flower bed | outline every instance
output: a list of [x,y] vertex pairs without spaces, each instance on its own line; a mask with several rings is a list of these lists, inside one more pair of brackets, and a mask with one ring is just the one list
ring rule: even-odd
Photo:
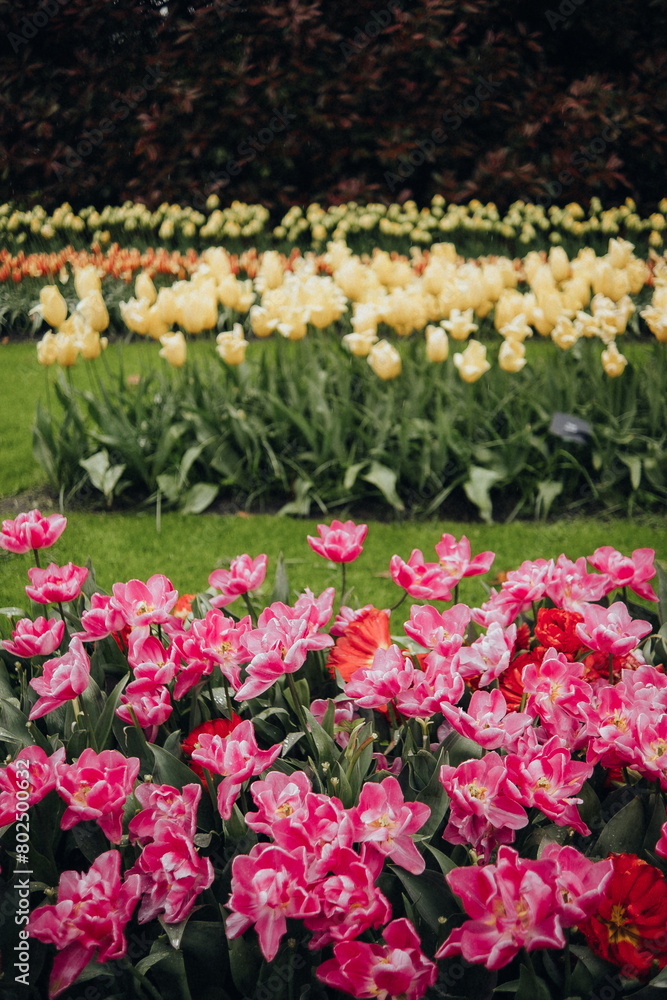
[[26,592],[33,602],[31,617],[13,621],[12,637],[2,642],[0,737],[8,757],[0,776],[3,914],[0,936],[2,967],[10,998],[31,989],[39,995],[205,998],[328,996],[430,997],[487,995],[495,988],[515,997],[586,998],[609,988],[628,994],[664,982],[667,854],[665,690],[666,634],[656,611],[654,551],[642,548],[627,557],[605,545],[586,559],[523,562],[478,609],[456,602],[460,579],[489,572],[494,553],[471,554],[468,541],[443,534],[432,563],[418,550],[391,558],[390,573],[401,594],[392,610],[345,606],[349,578],[367,531],[350,521],[322,525],[308,543],[318,555],[342,566],[340,592],[304,593],[292,604],[281,564],[269,600],[264,600],[267,557],[243,555],[211,574],[207,593],[179,597],[165,576],[114,584],[110,596],[97,591],[91,567],[44,565],[41,553],[63,533],[66,519],[33,511],[3,523],[0,544],[10,552],[36,555]]

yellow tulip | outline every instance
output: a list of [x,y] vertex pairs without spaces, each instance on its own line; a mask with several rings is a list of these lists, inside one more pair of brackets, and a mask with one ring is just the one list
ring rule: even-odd
[[486,359],[486,347],[476,340],[471,340],[465,350],[461,353],[455,354],[453,359],[461,377],[466,383],[473,383],[479,379],[484,373],[490,369],[490,365]]
[[77,295],[79,299],[83,299],[91,292],[101,290],[101,282],[95,266],[91,264],[83,268],[75,269],[74,274],[74,282]]
[[656,338],[661,343],[667,343],[667,309],[662,309],[652,305],[647,307],[640,312],[640,316],[644,319],[649,328]]
[[351,333],[343,336],[342,342],[350,351],[354,355],[358,357],[367,357],[369,354],[374,344],[379,340],[373,328],[365,331]]
[[52,331],[47,331],[37,345],[37,359],[39,364],[43,366],[51,366],[56,362],[57,354],[56,338]]
[[500,335],[506,340],[511,340],[517,342],[522,342],[527,338],[532,336],[532,330],[526,321],[525,314],[521,313],[514,317],[512,321],[505,324],[499,329]]
[[77,359],[79,351],[76,338],[63,332],[58,332],[55,337],[56,357],[58,364],[65,368],[73,366]]
[[167,334],[160,338],[160,342],[162,345],[159,355],[165,358],[170,365],[179,368],[185,364],[186,358],[186,344],[184,336],[182,332],[178,331],[171,334]]
[[430,325],[426,327],[426,354],[429,361],[433,363],[443,362],[447,359],[449,352],[449,344],[446,331],[440,326],[434,326]]
[[131,298],[127,303],[120,302],[119,307],[122,319],[128,329],[140,335],[144,335],[147,333],[148,321],[148,311],[150,307],[148,300]]
[[137,299],[144,299],[148,300],[150,305],[154,304],[158,296],[155,286],[150,276],[146,272],[142,271],[137,277],[135,283],[135,295]]
[[606,374],[611,378],[616,378],[622,374],[627,364],[627,360],[618,350],[614,341],[612,341],[607,348],[602,353],[602,364]]
[[512,339],[508,339],[503,342],[500,348],[498,360],[500,368],[509,373],[515,373],[521,370],[526,363],[525,356],[525,345],[520,341]]
[[559,319],[555,327],[551,332],[551,338],[561,350],[568,350],[576,343],[581,335],[575,327],[571,319],[563,315]]
[[245,354],[247,347],[247,342],[244,337],[243,327],[240,323],[236,323],[233,327],[232,331],[225,331],[218,334],[216,338],[217,346],[216,350],[224,362],[232,367],[241,364],[245,359]]
[[454,340],[461,341],[465,340],[471,332],[477,332],[478,326],[472,322],[473,313],[473,309],[469,308],[464,311],[454,308],[451,312],[449,319],[442,321],[441,325]]
[[262,306],[255,305],[251,307],[249,315],[251,327],[256,337],[263,338],[270,336],[276,327],[279,321],[277,318],[271,317],[267,309]]
[[47,285],[40,290],[40,301],[43,318],[50,326],[59,327],[66,319],[68,310],[67,303],[55,285]]
[[87,324],[99,333],[105,330],[109,325],[109,316],[101,291],[92,291],[85,296],[77,305],[77,310],[83,317]]
[[376,375],[383,380],[390,380],[399,376],[402,368],[401,356],[394,346],[385,340],[381,340],[370,349],[367,360]]
[[100,356],[103,347],[99,332],[90,326],[86,326],[85,330],[76,339],[76,344],[82,357],[86,360],[93,360]]

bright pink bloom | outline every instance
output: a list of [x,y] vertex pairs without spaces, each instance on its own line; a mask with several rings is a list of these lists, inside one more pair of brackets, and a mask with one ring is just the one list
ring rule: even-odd
[[132,629],[128,637],[127,659],[136,679],[152,680],[156,684],[169,684],[177,672],[177,661],[175,655],[175,651],[171,646],[167,650],[155,636],[151,635],[149,626],[143,626]]
[[583,608],[587,603],[599,600],[606,592],[606,577],[587,573],[586,558],[582,557],[573,562],[564,555],[560,555],[556,562],[546,589],[546,594],[557,607],[565,610],[583,613]]
[[315,950],[334,942],[355,938],[371,927],[378,927],[390,920],[392,913],[388,900],[374,884],[376,875],[351,848],[341,848],[333,859],[330,872],[325,879],[313,887],[321,908],[319,914],[304,918],[305,927],[314,933],[308,948]]
[[435,984],[437,977],[437,966],[423,955],[419,937],[409,920],[402,918],[393,921],[386,926],[383,935],[386,947],[357,941],[345,941],[334,946],[334,957],[324,962],[317,970],[317,978],[326,985],[359,998],[375,998],[379,1000],[419,1000],[430,986]]
[[136,864],[126,875],[139,876],[143,897],[138,916],[139,924],[153,919],[160,914],[166,923],[178,923],[187,917],[201,892],[210,887],[214,879],[214,871],[210,860],[199,856],[191,838],[181,824],[165,819],[159,819],[152,831],[153,839],[143,850]]
[[238,724],[225,738],[216,734],[202,733],[198,738],[199,748],[192,751],[192,760],[214,774],[222,775],[223,779],[218,788],[217,800],[221,818],[228,820],[231,816],[234,803],[242,785],[250,777],[259,775],[269,768],[282,751],[282,744],[277,744],[266,751],[261,751],[258,747],[251,719]]
[[120,698],[121,703],[116,710],[116,715],[125,722],[130,724],[134,723],[130,709],[133,713],[139,726],[144,730],[148,742],[152,742],[156,739],[159,726],[171,715],[173,708],[168,688],[160,684],[156,684],[151,680],[142,678],[127,685]]
[[167,784],[159,785],[149,782],[138,785],[133,794],[142,808],[131,820],[128,827],[131,843],[139,843],[142,847],[155,838],[155,826],[161,820],[166,820],[181,827],[188,838],[193,840],[197,827],[197,808],[201,797],[202,789],[200,784],[186,784],[181,791]]
[[555,861],[558,867],[556,878],[556,894],[559,910],[559,920],[563,928],[574,926],[596,913],[601,902],[605,897],[607,888],[613,876],[613,861],[608,859],[593,863],[572,846],[561,846],[555,842],[548,842],[540,853],[540,860]]
[[514,747],[518,738],[532,722],[532,717],[528,713],[508,712],[506,699],[498,688],[490,691],[477,690],[473,693],[467,711],[447,704],[442,705],[441,710],[446,720],[453,726],[456,731],[475,742],[485,750],[492,750],[501,748],[510,749]]
[[90,597],[91,608],[82,613],[81,620],[83,631],[74,634],[84,642],[90,641],[92,642],[120,632],[127,627],[124,615],[111,604],[112,597],[95,592]]
[[88,575],[88,569],[84,567],[78,567],[70,562],[61,568],[54,563],[50,563],[46,569],[32,567],[28,569],[28,575],[32,584],[25,587],[26,593],[30,599],[40,604],[59,603],[66,603],[74,600],[79,596],[82,586]]
[[592,764],[600,763],[607,768],[627,766],[633,762],[636,754],[636,726],[633,724],[639,711],[634,698],[622,682],[614,686],[607,685],[597,690],[585,709],[586,733],[588,738],[587,761]]
[[296,808],[292,814],[286,812],[283,817],[277,816],[270,834],[278,845],[292,852],[302,848],[306,850],[308,862],[308,881],[313,882],[327,876],[341,848],[351,848],[354,841],[353,826],[349,809],[345,810],[340,800],[332,795],[308,792],[301,807]]
[[222,607],[234,602],[241,595],[257,589],[261,586],[265,579],[268,559],[267,555],[261,554],[253,560],[247,553],[234,558],[231,562],[229,570],[221,569],[213,571],[209,577],[209,585],[221,591],[220,595],[211,599],[211,604],[215,607]]
[[410,611],[410,620],[404,623],[405,634],[426,648],[432,649],[443,656],[450,656],[457,652],[463,644],[467,627],[471,619],[471,611],[465,604],[458,604],[441,613],[429,605],[423,606],[413,605]]
[[343,523],[334,519],[330,527],[323,524],[317,525],[319,539],[312,536],[307,536],[307,541],[315,553],[335,563],[348,563],[356,560],[361,553],[364,540],[368,529],[366,524],[356,525],[351,519]]
[[117,583],[113,585],[110,606],[121,612],[127,625],[134,627],[168,622],[171,617],[171,612],[178,599],[178,593],[174,590],[170,580],[165,575],[155,574],[145,582],[134,579],[125,584]]
[[49,980],[49,998],[55,998],[73,984],[85,967],[94,957],[101,963],[124,957],[127,950],[124,929],[130,918],[140,894],[139,878],[128,874],[122,886],[120,879],[120,853],[114,849],[96,857],[87,874],[65,871],[60,878],[57,903],[38,907],[30,916],[28,927],[30,935],[44,942],[54,944],[58,951]]
[[532,714],[538,714],[549,735],[559,735],[573,750],[585,742],[584,730],[585,716],[584,707],[590,705],[593,693],[591,686],[582,679],[584,671],[583,664],[568,661],[565,655],[550,648],[546,653],[541,663],[528,663],[524,669],[522,675],[524,691],[529,695],[525,710]]
[[412,839],[412,834],[417,832],[426,822],[430,815],[430,807],[424,803],[410,802],[406,803],[398,780],[391,776],[379,783],[370,782],[363,785],[358,805],[351,810],[355,842],[372,844],[376,850],[413,874],[420,874],[425,869],[425,862]]
[[495,622],[488,626],[487,633],[478,637],[470,646],[460,648],[454,659],[454,665],[465,679],[481,675],[478,683],[480,687],[486,686],[501,675],[509,666],[516,642],[517,628],[515,624],[504,628]]
[[55,619],[48,620],[40,616],[33,621],[28,618],[20,619],[12,633],[12,641],[8,640],[2,641],[3,648],[13,656],[28,659],[34,656],[48,656],[58,648],[63,637],[65,624],[63,620]]
[[648,548],[643,548],[634,550],[631,557],[626,557],[610,546],[604,546],[597,549],[592,556],[588,556],[588,562],[608,578],[608,591],[617,587],[628,587],[644,599],[654,601],[659,600],[654,590],[647,581],[653,578],[656,573],[654,564],[655,550]]
[[445,704],[456,704],[465,692],[465,683],[459,672],[453,665],[453,658],[442,656],[434,650],[425,657],[420,659],[425,670],[414,670],[412,677],[412,686],[396,695],[395,702],[401,714],[413,718],[426,718],[442,711]]
[[362,708],[380,708],[393,699],[401,692],[407,691],[411,687],[415,671],[411,658],[406,657],[396,644],[392,644],[388,649],[377,649],[370,669],[362,668],[354,672],[350,680],[345,686],[344,694]]
[[441,567],[453,577],[463,578],[486,573],[490,568],[495,558],[495,554],[491,551],[482,552],[471,559],[471,553],[470,544],[466,536],[462,536],[461,540],[457,543],[454,536],[449,534],[443,534],[441,540],[435,547]]
[[481,847],[486,864],[496,844],[511,843],[514,839],[515,831],[527,825],[528,817],[520,802],[520,793],[509,777],[505,761],[495,751],[486,754],[482,759],[465,761],[456,768],[449,765],[442,765],[440,773],[440,781],[450,797],[450,816],[442,838],[453,844],[470,844],[477,852]]
[[126,758],[119,751],[109,750],[98,753],[87,747],[74,764],[61,763],[56,766],[57,792],[69,804],[61,820],[61,829],[68,830],[83,820],[95,820],[111,843],[121,843],[123,812],[127,798],[131,793],[140,768],[139,758]]
[[235,691],[241,686],[240,673],[241,665],[250,658],[242,644],[242,637],[253,628],[249,615],[238,621],[225,617],[220,610],[215,609],[208,612],[204,620],[194,620],[189,630],[176,638],[174,644],[184,662],[179,671],[173,697],[178,700],[200,682],[202,677],[209,676],[217,665]]
[[523,947],[528,951],[544,948],[563,949],[565,942],[559,918],[559,901],[556,894],[557,863],[552,860],[529,861],[521,859],[516,851],[506,846],[498,848],[497,863],[453,869],[446,877],[448,884],[462,900],[466,912],[472,919],[453,931],[436,954],[437,959],[460,955],[470,962],[484,965],[489,969],[498,969],[508,964]]
[[245,817],[246,823],[254,831],[274,837],[274,824],[280,820],[290,818],[295,822],[307,816],[306,796],[313,791],[309,777],[302,771],[296,771],[290,775],[275,771],[269,771],[262,780],[252,784],[250,791],[259,812],[248,812]]
[[393,582],[398,586],[406,590],[409,595],[417,599],[449,601],[452,597],[451,588],[456,584],[457,580],[443,569],[439,563],[425,563],[423,553],[418,549],[414,549],[411,554],[407,563],[402,560],[398,555],[392,555],[390,562],[390,571]]
[[660,839],[657,843],[655,849],[655,853],[663,858],[667,858],[667,821],[662,826]]
[[59,707],[82,693],[88,686],[90,675],[90,662],[80,639],[72,637],[68,651],[63,656],[45,661],[42,676],[31,680],[30,685],[40,696],[32,708],[29,717],[30,721],[39,718]]
[[652,781],[659,780],[663,790],[667,790],[667,717],[661,714],[658,718],[652,718],[638,710],[632,717],[632,729],[634,736],[634,757],[631,764],[632,768],[644,777]]
[[302,619],[307,622],[307,634],[312,634],[326,625],[332,615],[335,587],[326,588],[318,598],[308,587],[299,597],[293,607],[280,602],[273,602],[260,613],[258,620],[259,630],[274,620],[278,621],[284,619],[295,621]]
[[593,604],[583,606],[581,612],[585,620],[576,626],[577,636],[592,650],[619,656],[625,655],[637,647],[640,639],[649,633],[652,627],[649,622],[642,620],[633,620],[623,602],[618,601],[606,608]]
[[306,881],[307,863],[305,847],[288,851],[278,846],[262,843],[254,846],[248,855],[239,855],[233,859],[231,894],[227,907],[232,911],[226,922],[226,934],[229,939],[237,937],[254,923],[262,953],[269,963],[278,952],[280,941],[287,928],[286,919],[313,916],[320,911],[320,902]]
[[505,627],[513,622],[520,613],[531,607],[533,603],[542,600],[546,593],[554,568],[553,560],[539,559],[533,562],[525,560],[518,569],[508,572],[506,579],[502,584],[500,594],[493,591],[490,599],[479,608],[473,609],[472,618],[478,624],[487,627],[494,621]]
[[0,547],[15,554],[23,554],[31,550],[36,550],[52,546],[64,531],[67,521],[65,517],[58,514],[54,514],[48,517],[43,517],[38,509],[34,509],[27,513],[21,513],[13,520],[3,520],[0,535]]
[[[63,746],[50,757],[38,746],[29,746],[21,750],[14,760],[0,770],[0,827],[12,824],[31,807],[40,801],[52,790],[56,787],[55,766],[65,760],[65,750]],[[19,799],[18,791],[22,792]]]
[[257,697],[269,688],[283,674],[296,672],[304,664],[309,650],[322,649],[333,645],[333,639],[328,635],[311,631],[308,623],[304,618],[291,619],[283,617],[270,619],[266,625],[245,633],[242,638],[243,647],[251,657],[247,667],[247,678],[234,696],[240,701]]
[[505,759],[509,777],[520,791],[522,804],[527,807],[536,807],[559,826],[568,826],[585,836],[591,832],[580,817],[577,807],[584,800],[574,797],[593,772],[593,765],[572,760],[569,750],[561,746],[558,737],[553,737],[528,760],[525,755],[510,754]]

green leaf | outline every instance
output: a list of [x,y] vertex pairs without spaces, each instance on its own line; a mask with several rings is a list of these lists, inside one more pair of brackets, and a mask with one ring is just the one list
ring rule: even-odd
[[617,812],[607,823],[597,841],[591,855],[599,857],[605,857],[612,852],[637,854],[641,850],[646,828],[642,804],[639,797],[634,797],[631,801]]
[[112,497],[115,488],[126,466],[122,465],[109,466],[109,455],[107,449],[103,449],[86,459],[79,459],[79,465],[85,469],[93,486],[104,494],[105,498]]
[[353,487],[356,481],[358,474],[367,463],[365,462],[359,462],[348,467],[346,470],[343,482],[344,489],[349,492]]
[[399,879],[403,885],[420,915],[434,932],[438,933],[440,917],[447,917],[450,913],[459,910],[455,905],[451,891],[445,881],[443,874],[426,869],[419,875],[412,874],[394,863],[388,866]]
[[642,468],[642,461],[640,457],[635,455],[627,455],[619,454],[618,456],[623,463],[629,468],[632,488],[635,492],[639,487],[641,482]]
[[181,790],[186,784],[201,783],[197,775],[182,761],[158,745],[150,744],[149,748],[155,759],[155,765],[153,771],[153,780],[157,783],[168,784]]
[[180,509],[181,513],[186,514],[198,514],[207,509],[216,497],[219,491],[219,486],[215,484],[205,483],[199,482],[192,487],[184,494]]
[[500,474],[494,470],[471,465],[468,479],[464,484],[464,489],[468,498],[478,509],[482,520],[489,524],[493,523],[492,514],[492,503],[490,495],[491,488],[502,478]]
[[377,487],[391,506],[398,511],[402,511],[405,509],[404,505],[396,491],[396,483],[397,477],[395,472],[387,467],[373,460],[370,470],[362,478],[366,481]]
[[644,839],[643,844],[644,851],[654,852],[657,843],[660,839],[662,826],[667,820],[667,814],[662,795],[658,795],[654,797],[654,803]]
[[107,698],[95,728],[95,737],[99,751],[112,748],[107,745],[109,741],[116,710],[118,706],[123,689],[129,678],[129,674],[121,679]]
[[303,709],[319,755],[319,762],[327,761],[330,764],[339,759],[342,753],[341,749],[315,718],[309,710]]
[[537,976],[533,970],[522,965],[520,968],[519,981],[519,987],[516,992],[515,996],[515,1000],[551,1000],[551,995],[547,985],[544,980]]
[[563,482],[550,480],[548,481],[541,481],[537,484],[538,490],[535,502],[535,518],[547,519],[553,501],[559,496],[563,489]]
[[290,590],[283,554],[282,550],[279,554],[276,566],[273,589],[270,600],[270,603],[278,602],[286,604],[289,602]]

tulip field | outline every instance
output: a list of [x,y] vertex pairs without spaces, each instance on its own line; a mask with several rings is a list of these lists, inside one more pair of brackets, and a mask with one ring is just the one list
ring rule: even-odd
[[[633,206],[549,209],[517,202],[503,217],[492,205],[447,206],[437,197],[428,208],[353,204],[290,210],[272,229],[261,206],[207,204],[207,213],[171,206],[41,210],[0,206],[0,319],[8,333],[0,355],[30,367],[29,389],[6,363],[0,376],[9,433],[0,453],[18,468],[11,491],[38,485],[53,504],[26,505],[0,521],[0,702],[0,975],[7,1000],[344,1000],[502,1000],[654,1000],[667,983],[667,536],[667,263],[661,249],[667,203],[645,220]],[[26,472],[24,424],[30,426],[38,472]]]

